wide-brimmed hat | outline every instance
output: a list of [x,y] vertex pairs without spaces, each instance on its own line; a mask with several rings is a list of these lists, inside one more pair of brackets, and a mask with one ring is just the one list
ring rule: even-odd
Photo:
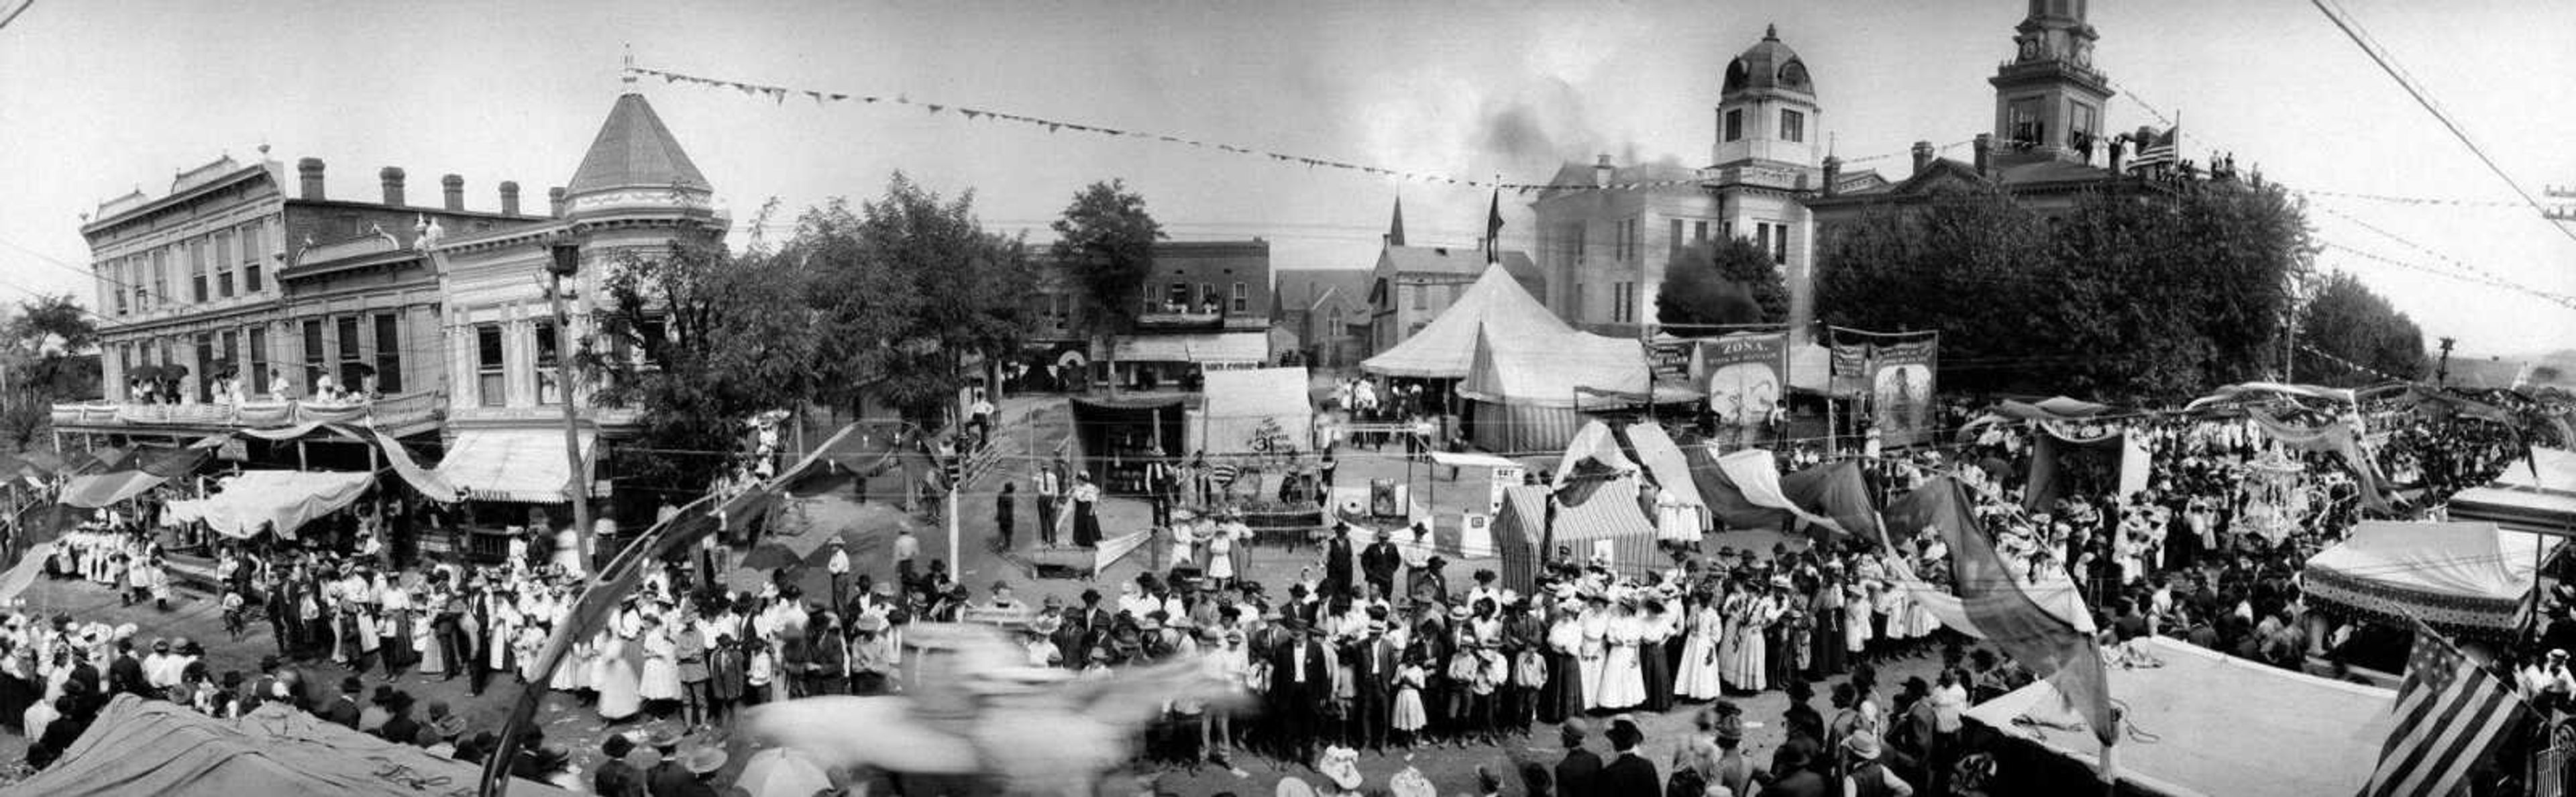
[[678,747],[682,740],[683,735],[679,729],[668,725],[660,725],[649,729],[645,734],[643,740],[646,745],[658,749],[665,750]]
[[1876,736],[1868,733],[1856,733],[1844,739],[1842,745],[1846,753],[1856,759],[1865,761],[1876,760],[1881,752],[1880,744]]
[[881,633],[888,629],[890,623],[884,615],[872,612],[859,614],[852,624],[853,629],[859,632],[872,633]]
[[716,772],[722,769],[728,761],[728,756],[722,748],[712,745],[702,745],[686,752],[682,758],[682,766],[692,773],[702,775]]
[[441,738],[452,740],[462,735],[466,729],[466,722],[462,716],[451,714],[437,717],[428,722],[427,726],[438,734]]

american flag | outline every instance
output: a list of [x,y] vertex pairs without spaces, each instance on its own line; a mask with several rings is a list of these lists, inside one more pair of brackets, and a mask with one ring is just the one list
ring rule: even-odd
[[2472,765],[2492,748],[2518,720],[2522,705],[2510,687],[2470,660],[2428,626],[2419,621],[2408,671],[2397,692],[2396,723],[2383,747],[2381,761],[2362,793],[2363,797],[2446,797],[2460,790]]
[[2177,148],[2179,136],[2179,124],[2159,136],[2152,135],[2138,142],[2139,148],[2137,155],[2132,163],[2134,168],[2141,168],[2171,164],[2177,160]]

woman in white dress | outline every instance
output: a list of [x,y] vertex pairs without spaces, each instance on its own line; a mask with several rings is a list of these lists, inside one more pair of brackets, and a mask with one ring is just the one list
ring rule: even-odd
[[1213,527],[1206,541],[1208,554],[1205,575],[1214,581],[1218,589],[1229,588],[1236,574],[1233,552],[1235,542],[1230,524],[1218,524]]
[[1602,707],[1601,695],[1605,677],[1611,619],[1607,598],[1596,594],[1588,597],[1588,606],[1580,619],[1581,639],[1578,663],[1584,710],[1591,711]]
[[1680,668],[1676,674],[1674,689],[1676,696],[1693,700],[1713,700],[1724,696],[1719,657],[1725,632],[1724,617],[1720,609],[1706,596],[1693,592],[1682,597],[1682,620],[1685,639],[1682,649]]
[[657,615],[645,615],[641,642],[643,661],[637,693],[641,700],[649,702],[682,700],[683,696],[677,665],[678,646],[665,627],[663,619]]
[[1858,663],[1864,656],[1868,643],[1872,638],[1870,625],[1876,601],[1874,592],[1877,588],[1874,582],[1865,582],[1856,577],[1854,581],[1845,587],[1844,644],[1851,663]]
[[1645,700],[1645,684],[1640,655],[1641,642],[1646,631],[1644,618],[1640,617],[1631,598],[1622,600],[1607,625],[1607,652],[1603,669],[1603,684],[1597,695],[1597,708],[1613,711],[1624,711],[1638,706]]
[[1769,596],[1748,590],[1737,594],[1732,600],[1738,609],[1729,615],[1728,637],[1733,643],[1732,656],[1722,656],[1724,683],[1738,690],[1756,693],[1767,689],[1767,642],[1764,636],[1765,630],[1778,615],[1780,609]]
[[632,648],[636,634],[640,631],[641,621],[632,606],[627,606],[611,619],[608,628],[599,635],[596,651],[597,668],[594,683],[598,692],[597,713],[604,720],[615,722],[633,717],[640,710],[639,677]]

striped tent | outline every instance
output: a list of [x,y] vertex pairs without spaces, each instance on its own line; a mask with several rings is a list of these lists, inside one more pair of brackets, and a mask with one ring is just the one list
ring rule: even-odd
[[1566,548],[1577,562],[1603,561],[1616,576],[1634,578],[1669,567],[1669,560],[1658,549],[1656,529],[1639,505],[1640,490],[1638,477],[1629,473],[1597,482],[1578,504],[1559,505],[1548,528],[1546,551]]

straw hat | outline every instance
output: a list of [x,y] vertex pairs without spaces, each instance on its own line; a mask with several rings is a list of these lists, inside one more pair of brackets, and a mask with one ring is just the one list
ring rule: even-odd
[[1867,761],[1876,760],[1881,753],[1880,744],[1876,736],[1868,733],[1856,733],[1846,738],[1843,742],[1845,752],[1858,760]]
[[722,748],[711,745],[701,745],[685,753],[682,758],[682,765],[693,774],[702,775],[716,772],[722,769],[728,761],[728,756]]

